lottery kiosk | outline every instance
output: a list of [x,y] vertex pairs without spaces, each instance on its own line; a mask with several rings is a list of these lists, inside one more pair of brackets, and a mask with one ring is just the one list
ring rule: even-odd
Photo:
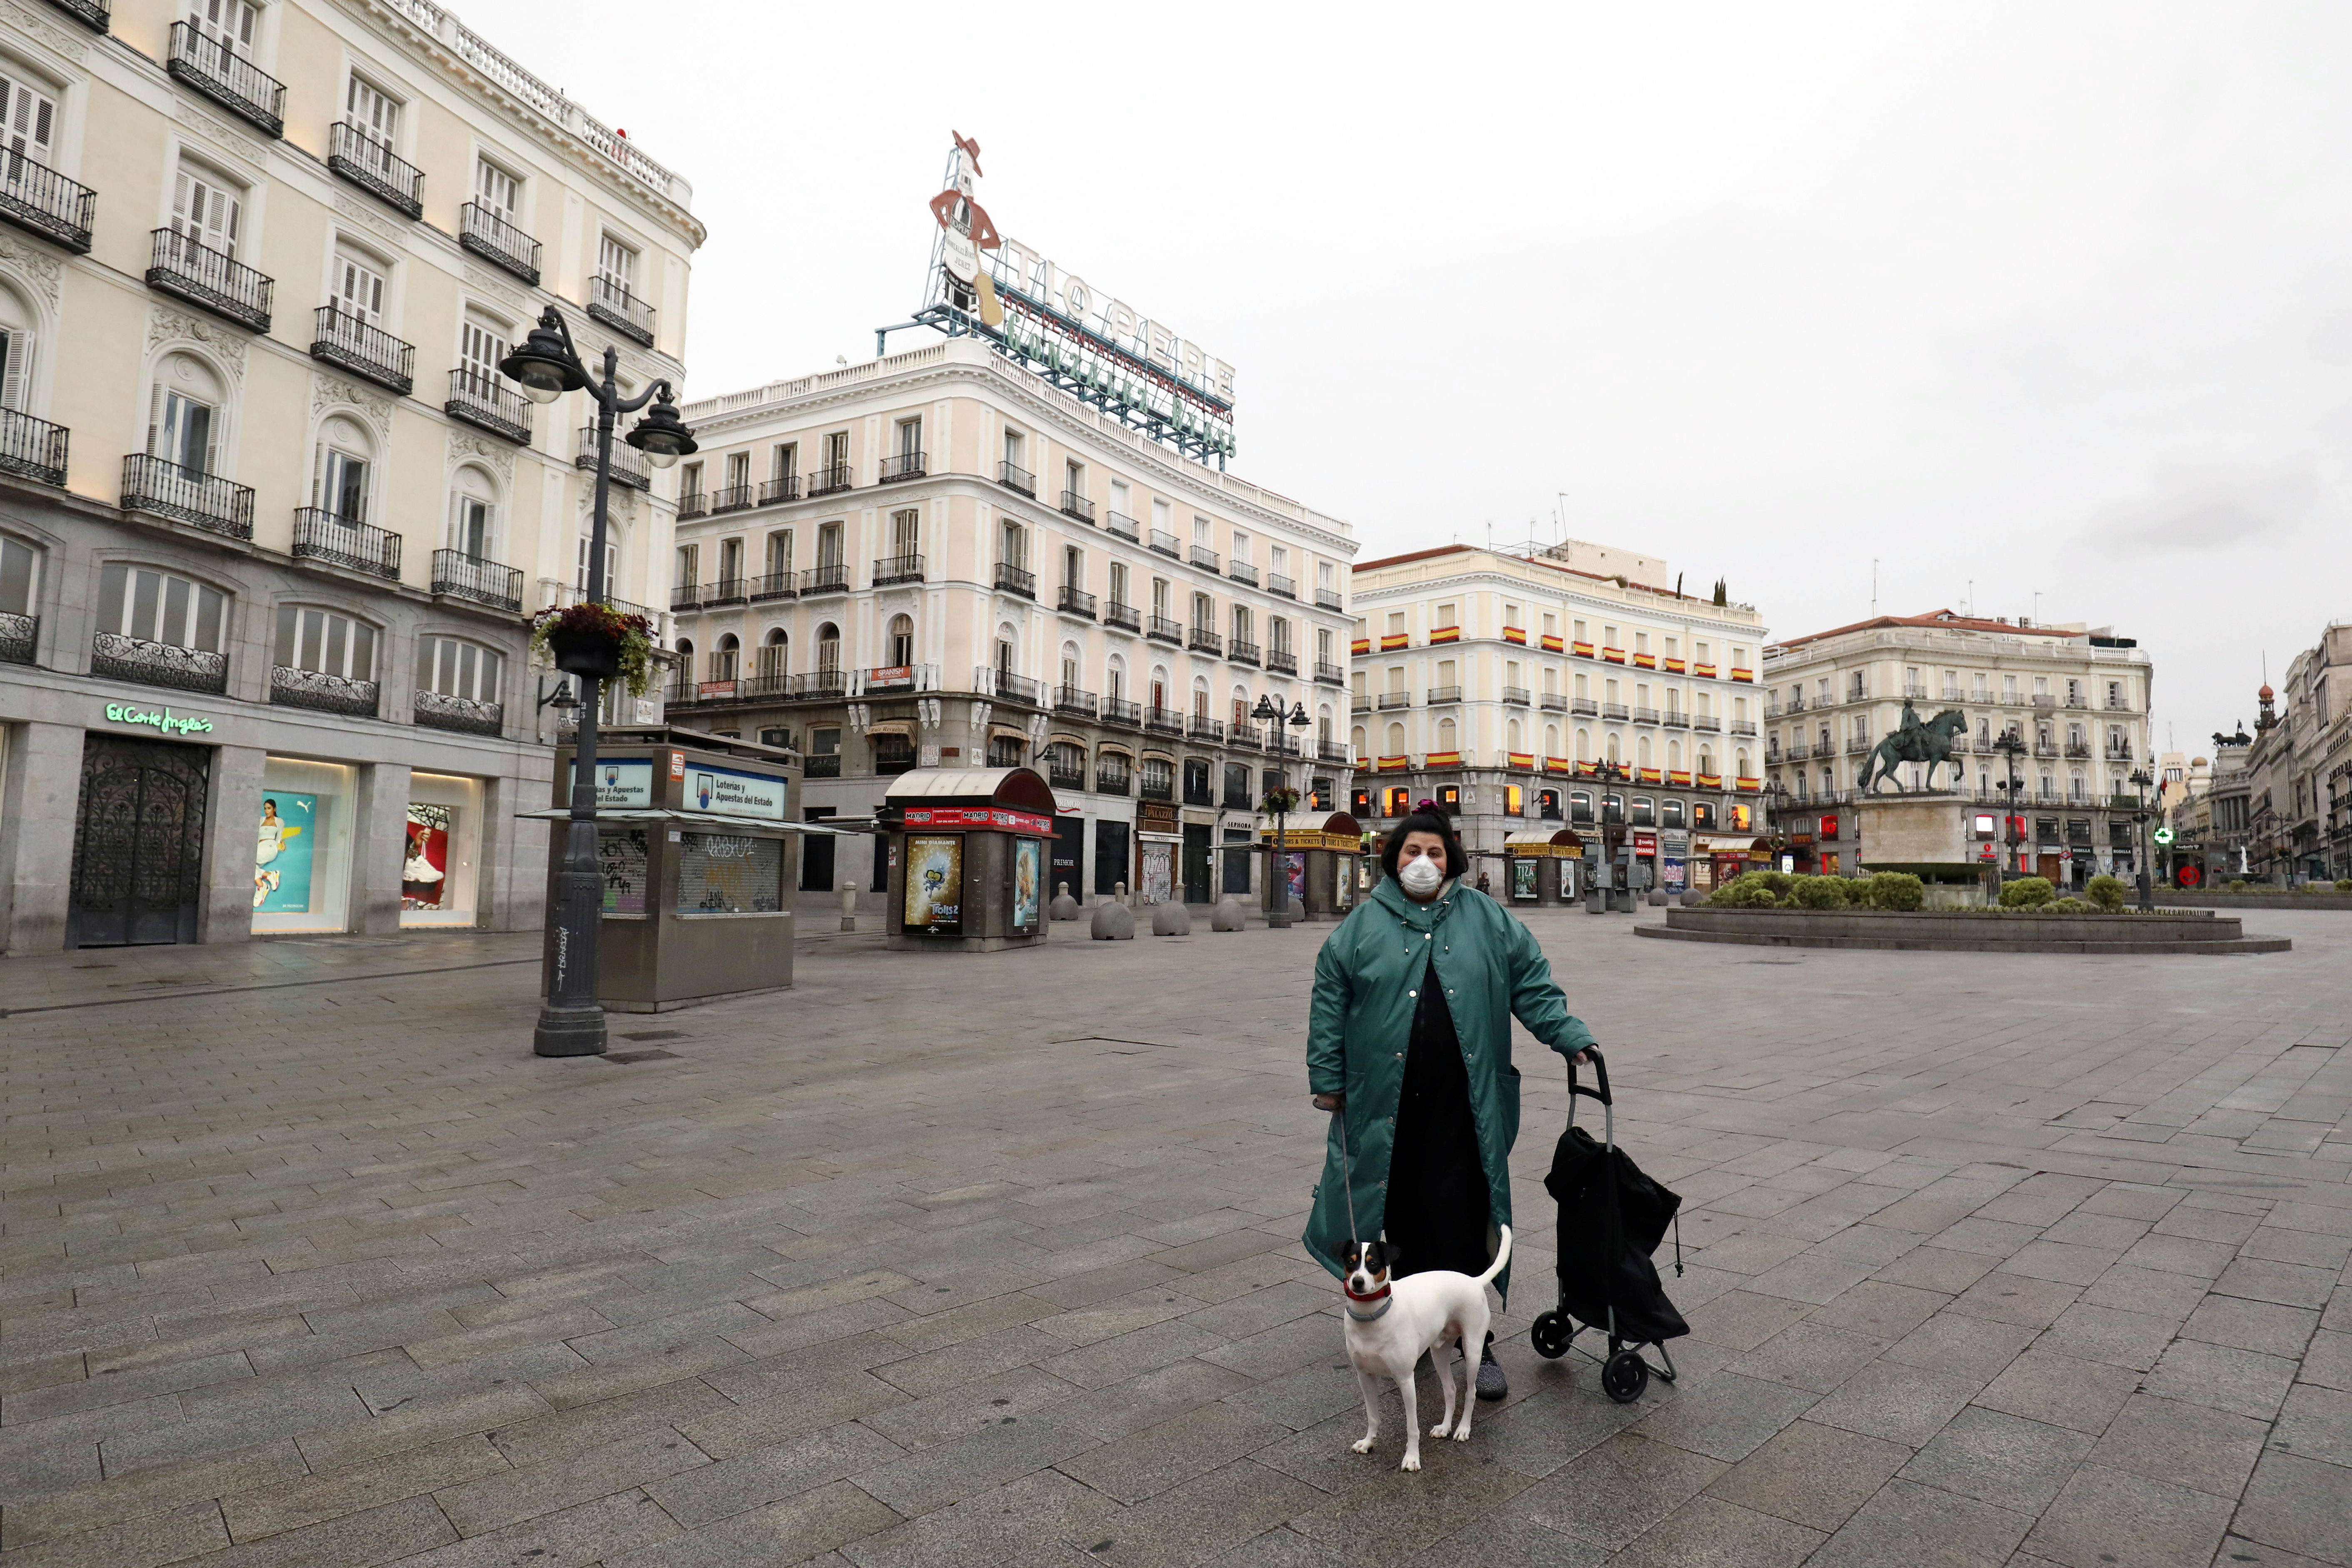
[[874,821],[888,837],[886,945],[892,950],[991,952],[1036,946],[1046,940],[1048,852],[1055,835],[1055,799],[1046,781],[1032,769],[917,769],[894,780]]
[[[1318,819],[1311,816],[1292,818],[1281,836],[1286,862],[1280,879],[1302,906],[1306,920],[1343,919],[1360,897],[1358,864],[1363,847],[1363,833],[1355,817],[1341,811]],[[1276,831],[1272,827],[1261,829],[1261,844],[1270,863],[1276,853]],[[1268,879],[1265,907],[1272,910],[1276,879]]]
[[[594,775],[603,891],[598,993],[607,1011],[653,1013],[724,997],[791,987],[802,833],[814,830],[799,824],[800,760],[789,751],[670,725],[602,731]],[[572,749],[562,745],[554,752],[554,804],[527,816],[550,821],[550,910],[564,853],[572,772]],[[549,921],[542,994],[551,974],[555,921]]]
[[1509,879],[1504,900],[1513,904],[1548,906],[1572,902],[1576,896],[1577,873],[1584,852],[1580,837],[1572,830],[1563,829],[1548,834],[1507,837],[1505,846]]

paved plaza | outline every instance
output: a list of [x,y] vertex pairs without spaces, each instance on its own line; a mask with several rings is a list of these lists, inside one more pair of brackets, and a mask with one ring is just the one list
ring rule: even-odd
[[2290,954],[2179,959],[1785,952],[1634,941],[1624,919],[1540,910],[1528,920],[1614,1066],[1622,1142],[1685,1197],[1684,1275],[1665,1278],[1695,1331],[1672,1348],[1683,1379],[1615,1406],[1588,1364],[1537,1358],[1526,1326],[1549,1303],[1553,1208],[1540,1184],[1567,1101],[1559,1060],[1520,1037],[1527,1093],[1517,1172],[1517,1290],[1498,1327],[1513,1394],[1403,1475],[1393,1408],[1373,1457],[1348,1452],[1362,1421],[1331,1284],[1297,1243],[1324,1141],[1302,1069],[1307,978],[1326,927],[1100,943],[1063,924],[1045,950],[980,958],[887,953],[872,935],[805,942],[793,993],[614,1022],[612,1059],[530,1058],[537,938],[461,934],[79,953],[0,961],[5,1113],[0,1152],[0,1568],[629,1568],[1471,1564],[2158,1565],[2352,1563],[2352,915],[2250,913],[2248,932],[2293,936]]

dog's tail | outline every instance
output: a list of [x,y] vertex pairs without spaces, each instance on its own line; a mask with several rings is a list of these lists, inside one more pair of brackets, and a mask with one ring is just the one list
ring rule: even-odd
[[1493,1281],[1508,1263],[1511,1248],[1511,1231],[1508,1225],[1500,1226],[1498,1249],[1493,1261],[1485,1273],[1478,1277],[1477,1282],[1482,1287]]

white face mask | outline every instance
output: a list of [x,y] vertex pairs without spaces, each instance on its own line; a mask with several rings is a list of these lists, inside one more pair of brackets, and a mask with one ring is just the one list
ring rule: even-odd
[[1432,857],[1423,856],[1408,862],[1399,872],[1400,884],[1410,893],[1419,897],[1425,897],[1434,892],[1444,880],[1444,872],[1439,863]]

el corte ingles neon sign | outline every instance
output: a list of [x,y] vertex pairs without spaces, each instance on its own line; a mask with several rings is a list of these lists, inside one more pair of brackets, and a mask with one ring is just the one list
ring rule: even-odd
[[105,716],[108,721],[152,727],[163,732],[183,735],[212,732],[213,725],[209,720],[199,716],[175,714],[167,707],[159,710],[144,710],[131,704],[110,703],[105,707]]

